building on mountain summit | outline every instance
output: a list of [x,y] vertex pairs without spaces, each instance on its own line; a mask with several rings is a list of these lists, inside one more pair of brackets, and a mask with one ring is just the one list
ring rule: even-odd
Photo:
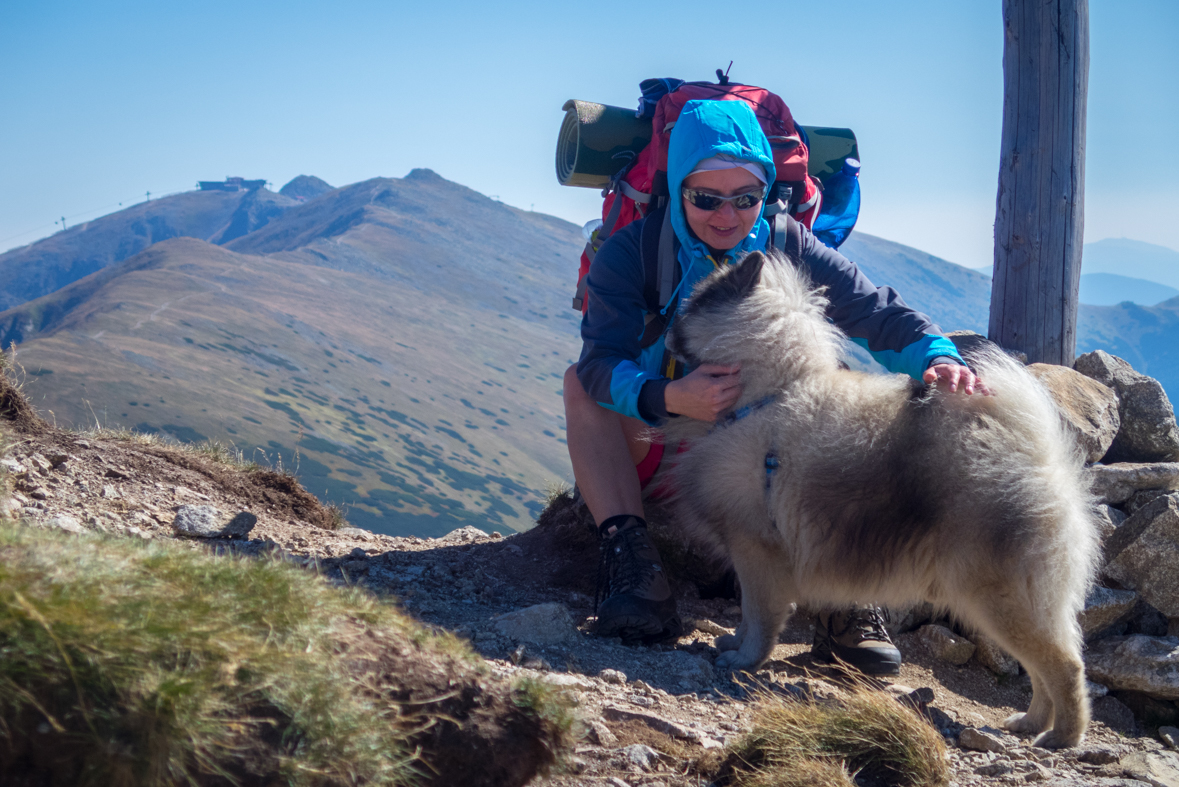
[[228,177],[223,181],[202,181],[198,182],[199,190],[242,191],[252,191],[263,187],[266,183],[265,179],[250,180],[246,180],[241,177]]

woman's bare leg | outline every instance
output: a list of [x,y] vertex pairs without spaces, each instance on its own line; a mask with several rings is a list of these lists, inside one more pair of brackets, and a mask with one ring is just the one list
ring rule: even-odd
[[635,466],[646,457],[652,444],[643,438],[646,426],[639,420],[626,417],[602,407],[586,393],[576,375],[576,366],[570,366],[564,377],[564,396],[568,447],[579,489],[596,523],[600,523],[613,516],[622,514],[643,517],[640,486]]

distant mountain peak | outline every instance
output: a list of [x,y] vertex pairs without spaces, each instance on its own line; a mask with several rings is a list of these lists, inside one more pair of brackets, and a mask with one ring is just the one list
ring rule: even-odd
[[405,176],[404,180],[423,182],[449,182],[429,168],[414,168]]
[[278,194],[301,201],[309,200],[335,188],[323,180],[315,176],[299,175],[286,184],[280,190]]

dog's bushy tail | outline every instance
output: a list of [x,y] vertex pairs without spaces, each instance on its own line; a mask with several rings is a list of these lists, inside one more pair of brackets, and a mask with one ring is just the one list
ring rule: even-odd
[[[1009,448],[1014,446],[1021,456],[994,456],[971,458],[979,464],[971,472],[978,484],[995,483],[990,488],[1011,490],[1005,504],[1039,521],[1041,527],[1064,529],[1038,545],[1053,554],[1026,554],[1025,559],[1038,563],[1033,575],[1074,613],[1081,611],[1097,570],[1100,554],[1100,538],[1096,518],[1096,502],[1091,494],[1084,467],[1084,454],[1047,389],[1023,365],[992,344],[969,353],[966,360],[995,395],[985,400],[985,409],[993,426],[1006,433],[1004,442]],[[1080,637],[1074,614],[1070,618],[1074,636]],[[977,393],[972,397],[953,396],[956,402],[969,398],[977,400]]]

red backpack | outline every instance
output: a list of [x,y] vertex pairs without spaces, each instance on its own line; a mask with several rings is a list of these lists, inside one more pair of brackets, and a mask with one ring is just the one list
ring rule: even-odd
[[666,203],[668,195],[667,160],[670,134],[685,104],[693,100],[743,100],[752,107],[771,146],[777,177],[767,198],[766,217],[786,212],[810,229],[820,210],[821,189],[816,180],[808,174],[808,149],[788,107],[779,96],[762,88],[732,83],[718,71],[719,84],[665,79],[645,80],[641,85],[646,114],[653,108],[651,141],[630,163],[614,176],[604,194],[601,227],[593,232],[581,256],[578,282],[572,308],[586,311],[585,278],[597,250],[617,230],[643,217],[652,209]]

